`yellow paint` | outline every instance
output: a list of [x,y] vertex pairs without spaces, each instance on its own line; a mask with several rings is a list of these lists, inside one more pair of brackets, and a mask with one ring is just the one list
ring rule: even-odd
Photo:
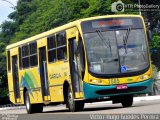
[[12,48],[10,51],[10,55],[13,56],[17,55],[18,53],[18,48],[16,47],[17,48]]
[[[82,34],[82,30],[80,26],[83,21],[99,19],[104,18],[128,17],[138,17],[142,19],[143,19],[141,16],[137,15],[109,15],[105,16],[102,16],[83,19],[78,20],[67,24],[62,26],[43,33],[10,45],[5,49],[10,50],[10,55],[12,56],[17,55],[19,58],[18,53],[18,47],[24,44],[27,44],[33,41],[37,41],[37,48],[38,62],[38,66],[32,68],[24,69],[20,70],[18,66],[19,80],[19,84],[21,83],[21,79],[25,72],[29,71],[33,72],[35,77],[38,84],[38,87],[36,91],[32,90],[32,96],[30,93],[30,99],[31,103],[43,103],[48,104],[51,102],[62,102],[64,101],[63,88],[64,82],[66,81],[71,85],[70,71],[69,60],[69,52],[68,43],[71,38],[76,38],[78,42],[78,36],[80,35],[82,39],[83,44],[84,43]],[[67,42],[67,58],[64,60],[57,61],[50,63],[48,61],[47,40],[47,36],[50,36],[64,30],[66,31],[66,35],[67,39],[66,44]],[[146,80],[146,79],[148,75],[148,79],[152,77],[152,72],[151,67],[148,71],[142,75],[137,76],[120,78],[116,78],[116,80],[112,78],[108,79],[103,79],[94,77],[88,73],[88,63],[86,62],[85,74],[84,79],[81,83],[82,89],[83,87],[83,81],[91,84],[110,85],[114,84],[115,83],[122,84],[138,82]],[[39,48],[41,48],[42,47],[46,47],[46,56],[48,72],[49,90],[50,95],[42,97],[41,82],[39,71]],[[7,71],[8,75],[8,80],[9,96],[12,103],[15,103],[15,99],[13,85],[12,70],[11,68],[11,72]],[[21,104],[24,104],[24,100],[23,95],[24,88],[21,87],[20,97],[19,102],[21,102]],[[81,92],[80,93],[76,93],[76,99],[80,99],[79,100],[83,99],[85,93]],[[12,57],[10,57],[10,61],[12,61]],[[85,58],[87,58],[86,53],[85,54]],[[18,65],[19,67],[19,63],[18,61]],[[12,64],[11,62],[11,66],[12,68]],[[95,83],[92,82],[95,81]]]
[[76,92],[75,94],[75,98],[80,98],[81,97],[80,92]]
[[16,103],[15,102],[14,92],[13,91],[9,91],[10,102],[11,101],[12,103]]
[[[92,77],[94,76],[89,75],[89,80],[88,81],[86,80],[84,81],[91,84],[100,85],[107,85],[122,84],[127,84],[139,82],[144,81],[151,78],[152,77],[152,73],[150,68],[147,72],[141,75],[128,77],[118,78],[113,78],[107,79]],[[118,82],[116,83],[111,84],[113,83],[109,82],[113,80],[113,81],[117,81],[118,79]]]
[[47,38],[43,38],[39,40],[38,39],[37,44],[38,48],[43,47],[47,45]]
[[17,99],[17,103],[20,103],[21,102],[19,98]]

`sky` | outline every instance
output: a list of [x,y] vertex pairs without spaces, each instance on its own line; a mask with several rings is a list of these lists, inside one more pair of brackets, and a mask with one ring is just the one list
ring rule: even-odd
[[[0,24],[1,24],[6,20],[8,20],[7,16],[12,12],[15,10],[11,7],[13,7],[14,4],[16,7],[16,4],[18,0],[4,0],[0,0]],[[9,3],[8,2],[11,2],[13,5],[12,5]],[[5,1],[9,1],[7,2]]]

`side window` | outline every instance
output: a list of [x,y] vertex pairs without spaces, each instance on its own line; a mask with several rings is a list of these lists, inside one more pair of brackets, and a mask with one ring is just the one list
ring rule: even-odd
[[11,71],[11,67],[10,60],[10,51],[7,51],[7,57],[8,67],[8,71]]
[[18,48],[19,56],[19,68],[22,69],[22,54],[21,47]]
[[22,67],[24,68],[28,68],[29,66],[29,46],[28,45],[24,45],[23,47],[22,45]]
[[34,42],[29,44],[30,52],[30,66],[37,66],[38,65],[37,54],[37,42]]
[[56,45],[55,36],[54,35],[47,38],[48,54],[48,61],[51,62],[55,62],[56,60]]
[[57,58],[58,60],[65,59],[66,59],[67,48],[66,47],[66,33],[64,32],[62,32],[56,35],[57,41]]

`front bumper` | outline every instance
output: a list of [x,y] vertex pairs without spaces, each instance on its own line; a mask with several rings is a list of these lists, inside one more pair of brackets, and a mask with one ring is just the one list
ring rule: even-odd
[[150,79],[140,82],[135,83],[127,84],[128,85],[128,89],[117,90],[116,87],[116,85],[105,86],[97,85],[93,85],[86,83],[84,83],[84,93],[85,99],[91,99],[105,97],[120,95],[129,94],[142,94],[152,92],[153,86],[153,79]]

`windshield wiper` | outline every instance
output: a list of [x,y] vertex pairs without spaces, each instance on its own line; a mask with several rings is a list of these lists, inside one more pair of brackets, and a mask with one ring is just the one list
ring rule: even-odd
[[126,55],[127,53],[127,46],[129,35],[131,30],[130,26],[127,30],[126,34],[127,35],[123,36],[123,40],[125,51]]
[[109,47],[111,55],[112,57],[111,47],[110,42],[108,37],[107,41],[108,39],[108,42],[105,41],[105,39],[100,30],[96,30],[97,33],[101,40],[104,44],[105,46]]

